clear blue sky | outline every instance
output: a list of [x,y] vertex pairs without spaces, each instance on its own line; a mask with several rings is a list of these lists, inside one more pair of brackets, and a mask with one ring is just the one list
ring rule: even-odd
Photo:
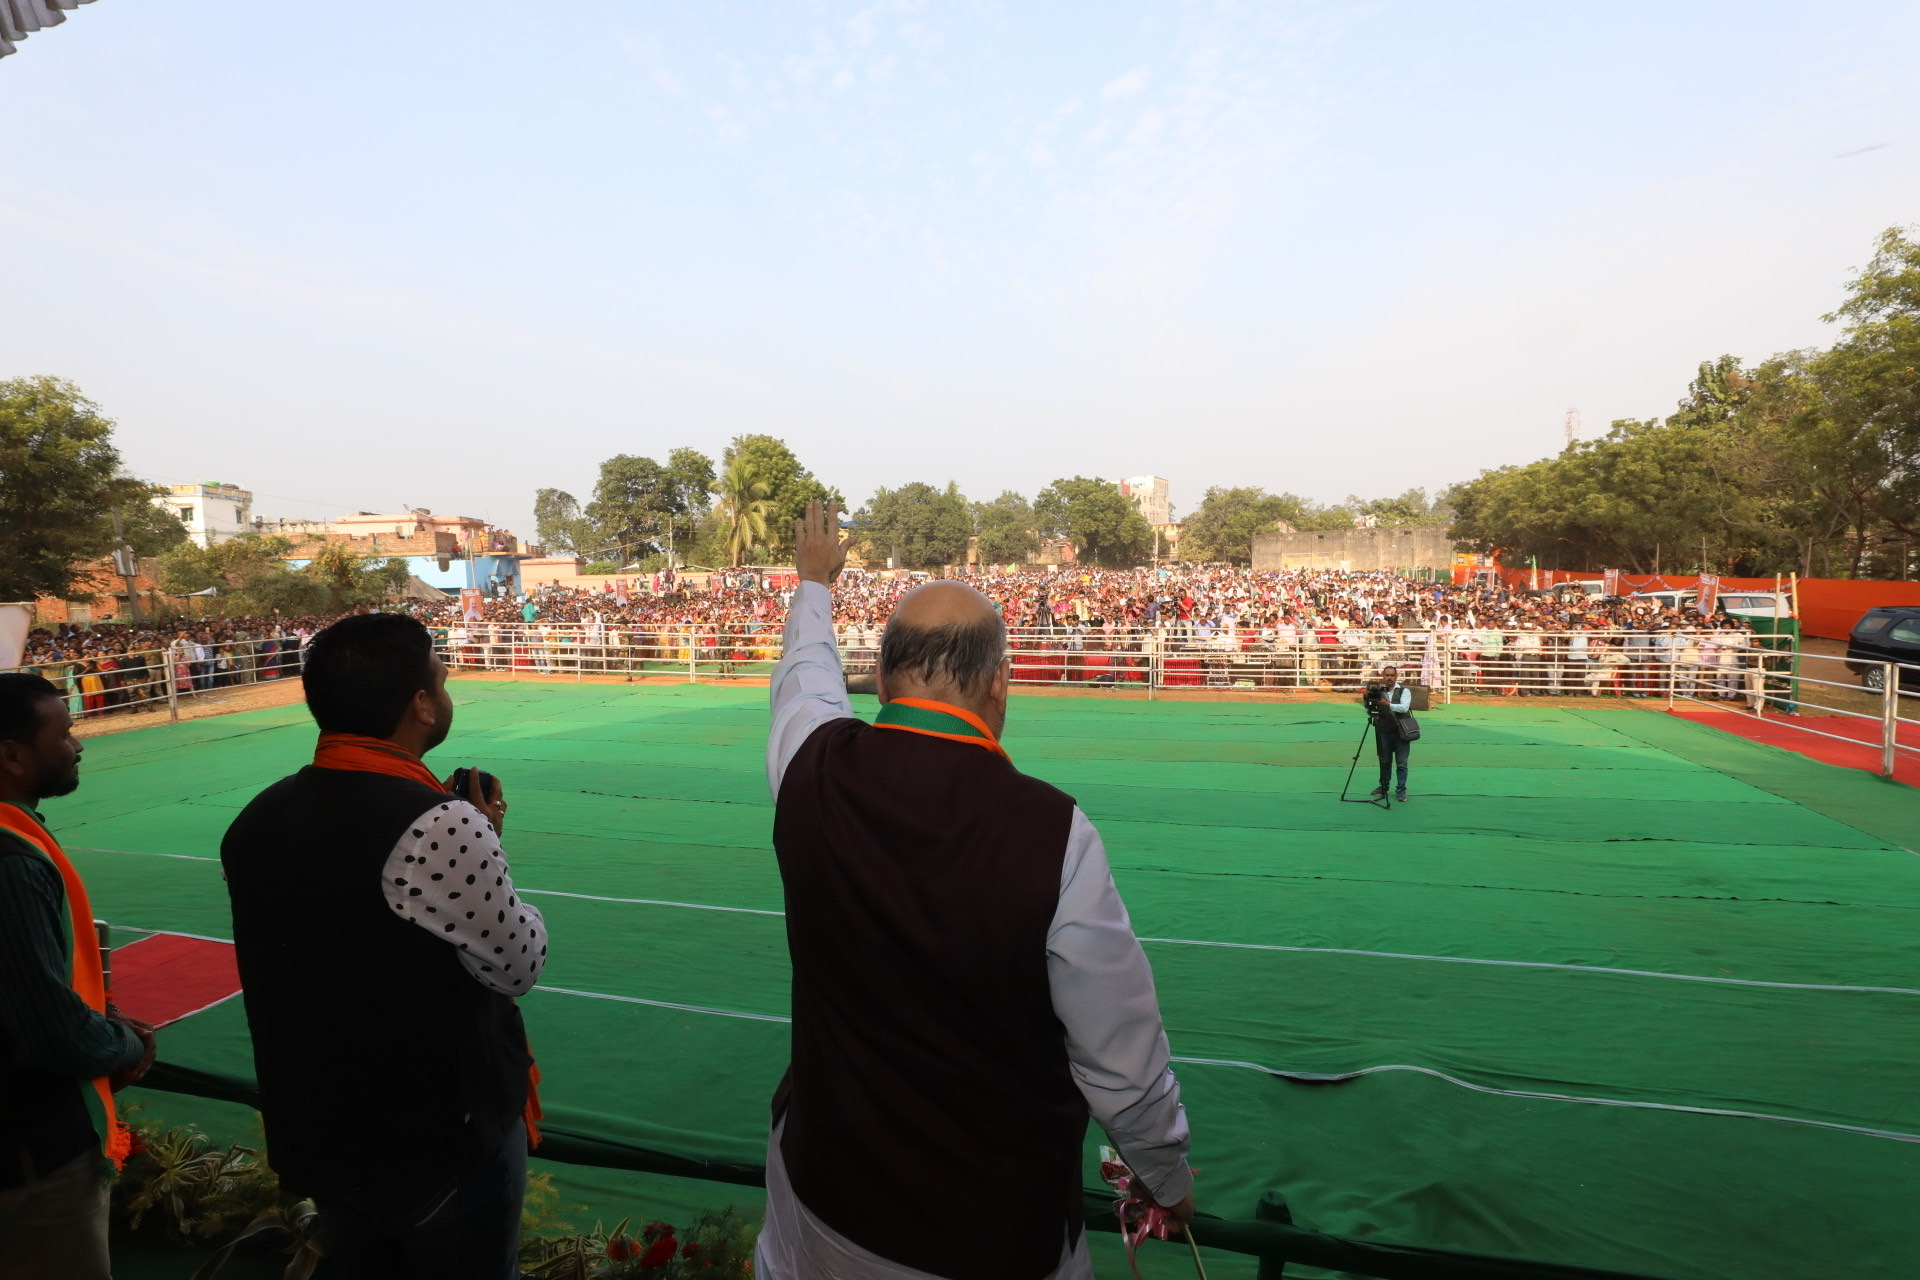
[[407,504],[485,516],[527,534],[537,485],[588,493],[599,458],[692,445],[715,455],[735,432],[770,431],[857,503],[879,485],[955,479],[971,497],[1034,491],[1061,474],[1164,474],[1183,513],[1209,484],[1255,484],[1328,499],[1441,484],[1555,450],[1569,405],[1589,424],[1668,412],[1699,361],[1728,351],[1749,359],[1831,338],[1820,317],[1883,227],[1920,220],[1920,5],[1896,2],[1531,4],[797,3],[433,0],[363,7],[235,0],[98,0],[0,62],[0,237],[0,376],[49,372],[74,379],[118,420],[129,466],[159,479],[235,481],[261,491],[260,512],[310,516]]

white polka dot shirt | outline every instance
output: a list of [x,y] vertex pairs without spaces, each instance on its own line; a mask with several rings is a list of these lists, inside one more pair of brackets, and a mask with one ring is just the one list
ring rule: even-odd
[[492,824],[468,801],[454,799],[426,811],[410,824],[390,853],[383,872],[383,892],[394,913],[459,949],[461,963],[481,983],[502,994],[517,996],[533,988],[543,967],[547,950],[544,923],[538,910],[518,897]]

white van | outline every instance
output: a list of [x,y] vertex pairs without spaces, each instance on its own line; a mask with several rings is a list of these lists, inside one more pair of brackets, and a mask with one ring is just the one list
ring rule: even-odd
[[[1775,617],[1777,600],[1778,616],[1792,617],[1791,602],[1786,593],[1722,590],[1718,597],[1718,607],[1731,617]],[[1652,602],[1663,608],[1683,609],[1696,607],[1698,595],[1696,589],[1635,592],[1628,600],[1635,602]]]
[[1723,590],[1718,597],[1720,606],[1729,616],[1744,617],[1793,617],[1790,597],[1785,593]]

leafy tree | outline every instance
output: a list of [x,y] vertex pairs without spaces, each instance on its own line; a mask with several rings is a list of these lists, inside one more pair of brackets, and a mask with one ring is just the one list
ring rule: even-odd
[[296,572],[284,561],[294,545],[285,537],[246,536],[204,546],[189,541],[160,556],[158,566],[160,589],[176,596],[216,589],[231,603],[250,611],[302,614],[323,612],[328,604],[327,586],[314,575]]
[[710,568],[724,564],[729,558],[726,512],[717,501],[705,514],[697,519],[693,527],[689,546],[685,552],[685,562],[690,566]]
[[639,555],[658,551],[666,542],[666,521],[680,513],[673,510],[678,499],[676,480],[667,469],[652,458],[621,454],[602,462],[592,500],[585,509],[594,531],[595,551],[617,549],[622,565]]
[[157,556],[186,541],[189,536],[187,529],[171,508],[152,500],[152,495],[163,492],[156,486],[149,489],[149,499],[121,507],[117,512],[121,517],[120,537],[140,557]]
[[737,459],[725,464],[713,488],[720,500],[718,505],[728,564],[737,568],[753,548],[766,546],[770,539],[769,525],[772,518],[773,504],[769,496],[770,486],[745,459]]
[[980,562],[991,564],[1022,564],[1039,548],[1040,541],[1036,532],[1037,520],[1032,506],[1024,496],[1012,491],[1005,491],[992,501],[973,505],[972,514],[978,537],[977,549]]
[[289,615],[339,613],[360,605],[379,604],[405,587],[411,572],[406,559],[358,556],[345,543],[329,542],[315,550],[306,566],[294,570],[285,559],[294,552],[294,543],[285,537],[248,535],[204,547],[187,541],[158,559],[161,589],[177,596],[215,589],[242,611]]
[[1038,495],[1033,508],[1042,527],[1048,535],[1068,538],[1082,560],[1104,568],[1139,564],[1150,555],[1154,532],[1130,499],[1120,493],[1118,485],[1103,479],[1078,477],[1057,480]]
[[1574,568],[1707,569],[1757,576],[1796,568],[1807,574],[1905,573],[1910,543],[1920,539],[1920,244],[1911,228],[1882,232],[1872,261],[1849,282],[1847,302],[1825,319],[1845,325],[1831,348],[1782,353],[1749,368],[1729,355],[1700,365],[1684,399],[1664,422],[1621,420],[1603,441],[1582,442],[1553,459],[1489,472],[1454,489],[1454,536],[1471,548],[1537,556],[1543,565]]
[[679,542],[693,538],[702,517],[706,515],[711,505],[715,474],[713,460],[700,451],[686,447],[674,448],[669,454],[666,470],[672,502],[669,515],[671,540],[677,546]]
[[185,595],[216,588],[224,592],[238,589],[255,573],[274,568],[285,568],[284,556],[292,550],[292,541],[283,537],[245,536],[203,547],[195,543],[186,543],[161,556],[158,563],[158,579],[161,589],[168,594]]
[[944,491],[919,481],[891,490],[881,487],[854,518],[876,554],[896,559],[900,567],[916,569],[933,568],[963,561],[973,522],[966,500],[951,481]]
[[51,377],[25,377],[0,382],[0,549],[0,599],[31,600],[39,596],[84,600],[105,585],[88,566],[114,548],[110,514],[116,508],[133,518],[140,533],[136,548],[157,550],[168,535],[157,519],[149,523],[144,512],[154,488],[119,472],[120,458],[110,439],[114,424],[70,382]]
[[1920,242],[1910,229],[1894,227],[1881,233],[1873,260],[1848,284],[1849,300],[1825,320],[1846,323],[1841,340],[1820,359],[1813,371],[1822,392],[1822,415],[1840,429],[1847,442],[1845,461],[1851,469],[1876,475],[1867,497],[1868,512],[1853,525],[1852,571],[1860,573],[1872,523],[1907,540],[1920,534]]
[[583,511],[574,495],[559,489],[542,488],[536,494],[534,515],[541,545],[578,554],[617,552],[620,565],[661,553],[667,546],[689,541],[709,509],[714,476],[712,459],[694,448],[673,448],[664,465],[649,457],[621,454],[602,462],[592,498]]
[[555,488],[541,488],[536,491],[534,514],[537,541],[550,553],[558,551],[575,552],[590,548],[594,542],[592,522],[586,518],[577,499],[571,493]]
[[343,611],[357,606],[379,604],[405,588],[412,573],[406,558],[359,556],[344,542],[330,541],[315,549],[303,572],[321,582],[326,590],[331,611]]
[[1250,564],[1252,539],[1256,533],[1276,529],[1283,524],[1296,528],[1312,527],[1309,522],[1315,511],[1313,504],[1290,493],[1274,495],[1256,487],[1228,488],[1214,487],[1207,490],[1200,505],[1184,520],[1181,532],[1182,558],[1201,561],[1223,561],[1238,564]]
[[1444,524],[1449,522],[1452,512],[1443,499],[1430,500],[1424,488],[1413,488],[1396,497],[1365,499],[1350,495],[1341,508],[1341,514],[1368,520],[1381,527],[1402,527]]
[[756,477],[768,487],[764,499],[769,503],[765,516],[768,528],[766,544],[773,555],[780,555],[790,550],[793,522],[803,514],[808,503],[815,500],[831,503],[845,510],[845,500],[838,489],[827,487],[802,466],[784,441],[766,434],[742,434],[734,437],[722,455],[721,466],[723,472],[736,463],[745,463]]

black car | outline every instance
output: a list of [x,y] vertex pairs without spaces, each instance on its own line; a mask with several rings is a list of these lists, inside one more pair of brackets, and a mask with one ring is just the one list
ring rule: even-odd
[[1886,668],[1880,664],[1890,661],[1905,664],[1900,670],[1899,684],[1902,692],[1920,693],[1920,606],[1892,606],[1870,609],[1854,627],[1850,635],[1847,653],[1848,665],[1869,689],[1879,691],[1884,688]]

